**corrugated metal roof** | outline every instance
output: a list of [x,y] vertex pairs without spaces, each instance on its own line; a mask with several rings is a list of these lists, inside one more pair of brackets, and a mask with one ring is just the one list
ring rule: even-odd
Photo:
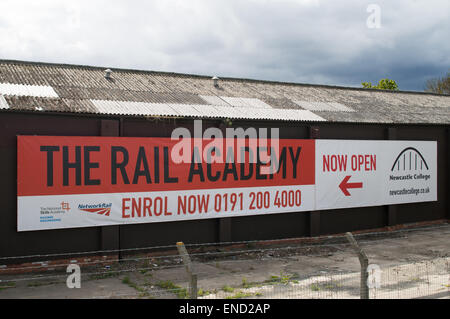
[[450,96],[415,92],[393,92],[355,88],[350,88],[225,78],[221,77],[218,88],[214,86],[210,76],[203,76],[145,71],[113,69],[111,80],[104,78],[104,67],[95,67],[0,60],[0,109],[5,110],[49,111],[147,116],[193,117],[293,121],[315,121],[377,123],[427,123],[450,124]]
[[106,114],[131,115],[154,116],[179,116],[179,114],[171,107],[166,103],[154,103],[140,102],[118,101],[91,100],[91,101],[99,113]]
[[337,112],[341,111],[346,112],[353,112],[354,110],[349,107],[337,102],[331,102],[303,101],[299,101],[295,100],[294,102],[301,107],[308,110],[313,111],[328,111]]
[[9,109],[9,106],[7,102],[3,96],[3,95],[0,94],[0,109]]
[[337,102],[330,102],[332,103],[327,103],[330,105],[336,109],[336,110],[346,112],[354,112],[354,110],[349,107]]
[[187,104],[169,104],[167,105],[171,108],[176,112],[178,116],[183,117],[201,117],[202,115],[198,110],[191,105]]
[[91,100],[98,112],[106,114],[153,116],[193,117],[206,118],[223,118],[225,113],[227,118],[234,119],[276,120],[295,121],[326,121],[325,119],[307,110],[295,110],[267,108],[259,108],[237,107],[217,105],[200,105],[180,104],[158,103],[134,102],[115,101],[95,100]]
[[226,106],[230,106],[231,105],[224,100],[218,96],[210,96],[200,95],[201,98],[207,103],[214,105]]
[[58,96],[52,87],[48,86],[29,85],[19,84],[4,83],[0,83],[0,94],[6,95],[25,96],[41,97],[58,98]]

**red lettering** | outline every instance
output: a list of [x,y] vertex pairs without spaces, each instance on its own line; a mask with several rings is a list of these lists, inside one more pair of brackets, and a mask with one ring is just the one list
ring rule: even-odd
[[152,216],[151,210],[152,200],[151,198],[146,197],[145,199],[144,197],[143,212],[143,216],[145,217],[148,212],[148,216]]
[[199,212],[205,212],[205,214],[208,210],[209,200],[209,196],[211,195],[207,194],[209,195],[204,196],[206,195],[199,196],[201,195],[197,195],[199,205]]
[[126,215],[125,212],[128,209],[130,209],[130,207],[125,205],[125,202],[130,201],[130,198],[123,198],[122,201],[122,218],[130,218],[130,215]]
[[192,195],[190,197],[189,195],[188,202],[188,211],[190,214],[194,214],[196,210],[196,197]]
[[341,171],[346,171],[347,159],[347,155],[324,155],[323,158],[323,171],[332,171],[334,172],[338,170]]
[[186,196],[180,197],[182,196],[178,196],[178,215],[180,215],[180,212],[183,212],[183,214],[186,214]]
[[159,216],[163,214],[163,202],[161,197],[156,197],[154,200],[154,212],[155,216]]
[[132,200],[132,217],[134,218],[136,212],[137,217],[141,217],[141,198],[137,198],[139,199],[137,201],[134,197]]
[[172,212],[167,211],[168,205],[168,199],[166,195],[164,202],[165,202],[164,216],[165,215],[167,216],[172,215]]

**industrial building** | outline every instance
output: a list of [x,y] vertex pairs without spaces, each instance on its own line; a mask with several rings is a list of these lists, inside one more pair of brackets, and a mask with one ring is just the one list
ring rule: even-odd
[[[275,82],[246,79],[226,78],[215,75],[206,76],[88,66],[0,60],[0,185],[2,210],[0,214],[0,257],[124,249],[172,244],[178,241],[189,243],[207,243],[252,240],[264,240],[323,235],[429,221],[447,220],[450,216],[449,194],[450,132],[450,96],[419,92],[389,91],[333,86]],[[224,130],[228,127],[280,128],[280,139],[404,140],[425,141],[437,141],[437,201],[313,211],[170,222],[131,224],[21,232],[17,232],[17,135],[57,136],[164,137],[169,137],[176,127],[185,127],[193,130],[194,119],[202,119],[203,129],[214,127]]]

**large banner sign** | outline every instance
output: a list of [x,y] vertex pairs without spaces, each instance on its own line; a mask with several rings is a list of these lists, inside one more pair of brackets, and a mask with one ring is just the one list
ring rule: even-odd
[[432,201],[437,201],[437,143],[426,141],[377,141],[349,140],[316,140],[316,210],[408,203]]
[[166,138],[86,137],[31,136],[18,136],[18,231],[24,231],[174,221],[308,211],[326,209],[431,201],[437,200],[437,142],[413,141],[370,141],[282,139],[274,141],[267,139],[217,139],[213,141],[194,138],[182,142]]

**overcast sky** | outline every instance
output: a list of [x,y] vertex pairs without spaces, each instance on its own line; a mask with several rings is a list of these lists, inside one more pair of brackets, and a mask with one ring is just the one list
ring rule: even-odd
[[[450,70],[450,0],[396,0],[378,1],[352,0],[171,0],[137,1],[87,0],[77,1],[45,0],[0,0],[0,59],[7,59],[114,67],[272,80],[293,82],[327,84],[360,87],[363,80],[375,82],[386,77],[396,80],[402,90],[423,90],[426,79],[443,75]],[[379,21],[376,10],[370,9],[369,4],[375,4],[379,10]]]

